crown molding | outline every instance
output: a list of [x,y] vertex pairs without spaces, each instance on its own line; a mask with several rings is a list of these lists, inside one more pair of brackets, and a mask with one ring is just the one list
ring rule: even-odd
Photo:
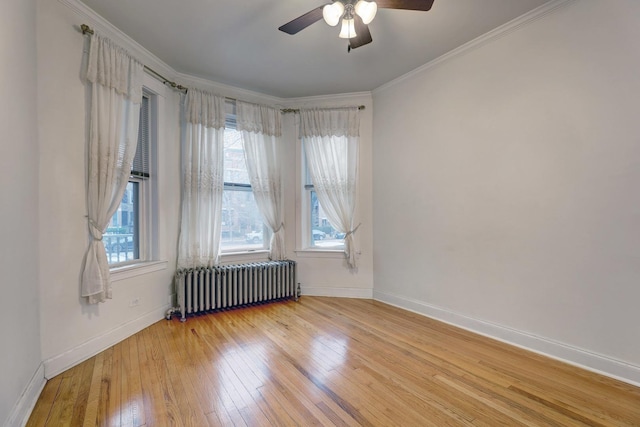
[[374,95],[413,77],[434,68],[443,63],[481,47],[498,39],[550,14],[554,13],[560,9],[577,0],[552,0],[478,37],[440,56],[413,70],[378,87],[372,91]]
[[176,73],[174,69],[108,21],[79,0],[58,0],[58,2],[66,7],[77,15],[79,19],[76,28],[80,31],[79,26],[84,23],[88,25],[98,32],[107,36],[127,50],[142,63],[171,79]]
[[299,109],[304,108],[329,108],[346,107],[358,105],[363,105],[371,115],[373,102],[372,94],[369,92],[353,92],[351,93],[337,94],[290,98],[285,99],[282,106],[285,108]]
[[215,93],[215,94],[232,98],[237,98],[247,102],[263,103],[281,105],[285,100],[281,98],[249,90],[216,82],[208,79],[177,72],[176,71],[175,76],[176,81],[184,86],[197,88]]
[[304,105],[317,105],[327,102],[339,103],[346,102],[356,102],[356,100],[370,101],[372,97],[371,92],[360,92],[296,98],[281,98],[233,86],[227,85],[203,78],[179,72],[163,61],[79,0],[58,0],[58,2],[66,7],[78,16],[78,22],[77,26],[78,32],[81,24],[85,23],[98,32],[106,35],[126,49],[134,56],[144,64],[162,74],[168,79],[172,80],[186,87],[195,87],[210,91],[223,96],[240,99],[244,101],[269,104],[285,107]]
[[342,99],[354,99],[359,98],[363,99],[367,98],[371,98],[371,92],[365,91],[360,92],[353,92],[333,94],[311,96],[301,97],[287,98],[286,100],[291,102],[314,101],[321,101],[329,99],[331,100]]

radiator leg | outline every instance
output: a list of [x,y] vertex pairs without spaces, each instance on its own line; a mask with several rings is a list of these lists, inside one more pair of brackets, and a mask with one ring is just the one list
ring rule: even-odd
[[180,308],[178,307],[172,307],[167,310],[165,316],[166,320],[171,320],[172,316],[176,313],[180,312]]

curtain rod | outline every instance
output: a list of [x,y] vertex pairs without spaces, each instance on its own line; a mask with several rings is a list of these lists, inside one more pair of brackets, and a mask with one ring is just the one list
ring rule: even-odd
[[[152,74],[164,84],[168,85],[174,89],[181,91],[187,92],[188,88],[166,78],[162,75],[148,66],[144,65],[145,70]],[[85,24],[81,24],[80,28],[83,35],[94,35],[94,30]],[[284,109],[280,109],[281,113],[299,113],[299,109],[286,108]],[[225,99],[234,102],[238,100],[235,98],[225,97]],[[361,110],[365,109],[365,105],[360,105],[357,109]]]
[[[178,84],[175,82],[168,79],[159,73],[148,66],[144,65],[144,69],[154,75],[157,79],[161,80],[163,84],[168,85],[173,88],[177,90],[187,92],[188,88]],[[87,25],[83,23],[80,27],[83,35],[94,35],[94,30]]]
[[[283,113],[299,113],[300,111],[300,109],[285,108],[280,110]],[[361,105],[357,106],[358,110],[364,110],[366,107],[364,105]],[[322,108],[315,108],[320,110],[327,109],[329,108],[324,108],[320,107]],[[338,109],[343,108],[351,108],[349,107],[337,107]]]

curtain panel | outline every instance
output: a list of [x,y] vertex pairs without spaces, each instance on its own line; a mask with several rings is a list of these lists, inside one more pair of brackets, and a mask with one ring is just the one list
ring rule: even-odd
[[190,88],[185,98],[184,109],[182,148],[182,210],[178,254],[178,268],[185,269],[214,266],[219,262],[222,211],[222,200],[224,185],[223,169],[224,133],[226,112],[225,98]]
[[237,101],[236,106],[236,116],[237,128],[242,134],[246,164],[253,193],[259,210],[265,222],[272,232],[270,244],[270,259],[277,260],[286,259],[282,184],[281,177],[280,147],[281,127],[281,112],[275,108]]
[[357,262],[354,239],[354,234],[357,228],[353,228],[356,199],[356,193],[358,170],[359,112],[357,107],[349,108],[300,110],[300,133],[307,161],[307,168],[319,202],[329,221],[336,230],[345,234],[345,254],[349,268],[357,268]]
[[87,212],[90,241],[84,261],[81,286],[81,294],[90,303],[103,302],[111,297],[111,285],[108,261],[102,239],[111,218],[117,210],[123,196],[130,175],[137,144],[140,105],[142,98],[142,82],[144,67],[124,50],[108,39],[96,34],[91,38],[88,62],[84,77],[90,93],[90,104],[88,150]]

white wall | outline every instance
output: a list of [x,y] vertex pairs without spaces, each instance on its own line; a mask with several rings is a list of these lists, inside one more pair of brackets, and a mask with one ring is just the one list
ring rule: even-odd
[[[85,160],[86,156],[85,130],[86,126],[85,87],[80,77],[85,39],[77,29],[80,24],[86,23],[93,26],[101,22],[88,22],[82,14],[58,1],[40,1],[38,5],[38,127],[40,142],[39,220],[40,232],[40,309],[42,340],[42,358],[45,363],[45,373],[48,378],[161,318],[168,307],[176,256],[179,204],[178,94],[148,77],[147,82],[157,91],[164,106],[159,115],[158,178],[158,240],[159,260],[169,261],[161,270],[113,282],[113,299],[104,304],[88,305],[79,295],[82,261],[88,244],[86,212]],[[130,308],[130,301],[138,297],[141,304]],[[118,33],[106,33],[119,41]],[[133,52],[138,48],[134,45],[125,45]]]
[[1,237],[0,256],[1,287],[3,304],[0,310],[0,364],[2,371],[0,382],[0,425],[16,422],[21,395],[29,385],[40,365],[40,343],[38,281],[38,149],[36,126],[36,0],[10,0],[3,3],[0,15],[0,183],[0,233]]
[[637,122],[640,109],[640,2],[632,0],[570,2],[539,19],[374,91],[374,231],[375,241],[374,295],[379,298],[561,357],[640,383],[640,190],[640,129]]

